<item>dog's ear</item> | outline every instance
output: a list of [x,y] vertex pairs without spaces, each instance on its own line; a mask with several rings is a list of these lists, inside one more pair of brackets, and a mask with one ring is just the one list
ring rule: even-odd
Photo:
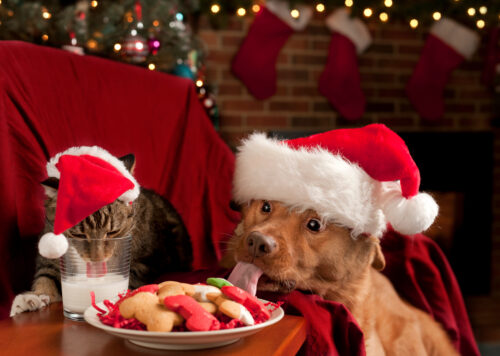
[[373,268],[374,268],[378,271],[380,271],[384,269],[386,264],[384,255],[383,255],[378,238],[375,244],[375,249],[373,258],[372,263]]

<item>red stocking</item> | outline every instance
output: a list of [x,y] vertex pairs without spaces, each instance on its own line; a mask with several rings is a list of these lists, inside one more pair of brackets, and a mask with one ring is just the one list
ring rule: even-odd
[[357,55],[361,53],[368,47],[371,42],[371,37],[365,25],[358,19],[349,17],[349,13],[344,9],[338,9],[326,19],[326,26],[332,31],[332,35],[329,50],[327,64],[319,79],[319,90],[321,94],[325,96],[344,118],[351,120],[359,119],[363,115],[365,107],[365,98],[360,85],[360,77],[357,59]]
[[423,49],[421,56],[407,85],[406,91],[410,101],[422,118],[430,120],[435,120],[441,118],[444,113],[444,104],[443,93],[451,72],[463,62],[465,58],[470,58],[477,48],[479,44],[479,36],[473,31],[454,21],[447,18],[443,18],[432,26],[430,32]]
[[297,19],[291,18],[289,6],[286,2],[278,1],[269,1],[263,9],[256,16],[232,64],[232,71],[246,86],[251,94],[258,99],[265,99],[273,95],[276,90],[276,60],[281,49],[291,34],[297,31],[304,29],[312,15],[312,10],[307,7],[299,7],[300,17]]

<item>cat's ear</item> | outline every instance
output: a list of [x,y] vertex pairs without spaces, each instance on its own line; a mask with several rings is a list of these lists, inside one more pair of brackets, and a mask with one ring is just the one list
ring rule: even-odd
[[122,161],[129,172],[133,174],[135,166],[135,157],[133,154],[129,154],[118,158]]
[[53,198],[58,195],[57,194],[59,185],[59,179],[54,177],[49,177],[41,183],[45,191],[46,196],[49,198]]

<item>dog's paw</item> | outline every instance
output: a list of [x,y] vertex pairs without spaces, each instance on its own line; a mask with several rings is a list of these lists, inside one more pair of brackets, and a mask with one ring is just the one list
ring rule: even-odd
[[49,305],[51,301],[50,296],[42,294],[38,295],[27,292],[29,293],[18,294],[15,298],[12,304],[10,315],[12,317],[20,313],[27,311],[33,311],[41,309]]

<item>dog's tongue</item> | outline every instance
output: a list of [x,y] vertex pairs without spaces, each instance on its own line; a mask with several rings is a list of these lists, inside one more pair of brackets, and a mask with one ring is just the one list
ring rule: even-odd
[[262,270],[253,264],[242,262],[238,262],[229,276],[227,280],[236,286],[245,290],[254,296],[256,295],[257,285],[259,279],[263,272]]
[[86,265],[87,273],[87,277],[94,278],[101,277],[107,274],[107,266],[106,262],[102,261],[97,261],[99,262],[87,262]]

